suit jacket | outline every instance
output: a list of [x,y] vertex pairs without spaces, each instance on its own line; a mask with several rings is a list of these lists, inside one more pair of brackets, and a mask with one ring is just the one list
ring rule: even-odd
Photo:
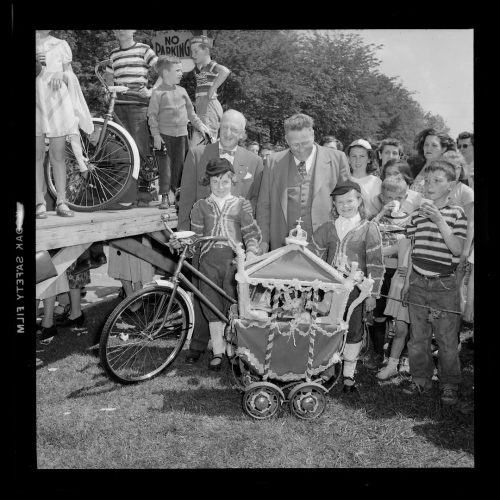
[[[288,235],[287,210],[287,202],[288,174],[291,151],[287,150],[271,154],[268,158],[268,167],[264,170],[257,205],[257,222],[262,232],[262,241],[269,244],[269,251],[285,245],[285,239]],[[339,180],[346,180],[350,178],[350,172],[347,157],[343,152],[317,145],[316,163],[313,178],[313,195],[311,213],[313,227],[314,231],[322,224],[331,218],[331,203],[330,194]]]
[[[210,187],[201,185],[201,181],[205,174],[208,161],[219,157],[219,141],[205,146],[201,145],[189,150],[184,163],[180,189],[178,220],[177,230],[190,230],[190,213],[195,202],[206,197],[210,194]],[[242,147],[238,146],[234,155],[233,167],[235,171],[235,182],[231,190],[233,195],[249,199],[252,204],[254,218],[258,194],[262,178],[263,166],[262,159],[258,156]]]

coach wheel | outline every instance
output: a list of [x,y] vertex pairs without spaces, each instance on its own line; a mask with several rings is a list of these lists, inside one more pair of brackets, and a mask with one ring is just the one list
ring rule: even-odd
[[291,390],[289,397],[289,405],[292,414],[301,419],[313,419],[319,417],[324,411],[326,407],[325,389],[316,385],[306,383],[304,384],[300,384]]
[[282,400],[282,395],[277,387],[265,382],[257,382],[248,387],[247,387],[242,397],[242,405],[245,412],[252,418],[261,420],[271,418],[277,414],[281,406]]

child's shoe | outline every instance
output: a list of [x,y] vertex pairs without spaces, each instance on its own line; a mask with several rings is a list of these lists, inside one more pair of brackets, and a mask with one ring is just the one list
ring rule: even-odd
[[378,370],[383,361],[383,356],[376,354],[372,352],[368,352],[365,356],[362,361],[364,366],[370,370]]
[[381,369],[376,375],[376,377],[380,380],[386,380],[395,376],[398,374],[398,359],[392,358],[390,357],[386,366]]
[[399,369],[399,373],[402,374],[410,374],[410,371],[409,358],[405,356],[403,356],[400,358]]
[[441,400],[442,404],[452,406],[450,405],[455,405],[458,401],[458,391],[455,389],[451,387],[444,387],[442,391],[441,398]]
[[356,386],[354,378],[348,377],[344,377],[343,382],[343,387],[342,392],[345,393],[355,394],[359,394],[358,390]]
[[412,383],[406,388],[402,389],[402,392],[408,395],[413,396],[424,396],[429,395],[431,391],[431,387],[427,386],[423,386],[418,384],[414,382],[410,382]]

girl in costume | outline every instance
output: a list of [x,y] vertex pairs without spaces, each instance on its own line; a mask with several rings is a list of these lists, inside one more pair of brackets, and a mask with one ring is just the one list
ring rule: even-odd
[[[191,229],[199,236],[216,236],[227,237],[227,241],[209,241],[203,244],[199,250],[200,254],[200,271],[213,281],[232,297],[236,297],[235,269],[232,263],[235,256],[235,249],[239,243],[244,243],[247,259],[262,253],[259,245],[262,239],[260,230],[252,215],[253,211],[250,201],[231,194],[231,187],[234,170],[232,165],[226,158],[219,158],[208,161],[203,183],[210,186],[211,193],[207,198],[197,201],[194,205],[191,212]],[[202,302],[202,310],[208,321],[213,352],[213,357],[209,365],[209,370],[220,370],[225,349],[224,333],[224,323],[207,307]],[[224,313],[227,313],[230,303],[202,281],[199,290]]]
[[[373,311],[380,293],[384,272],[381,235],[377,225],[367,219],[363,203],[361,187],[355,182],[349,180],[344,182],[339,182],[331,194],[333,198],[333,219],[322,224],[313,234],[310,250],[336,268],[341,268],[356,260],[358,264],[358,269],[374,280],[371,296],[364,301],[366,311]],[[344,382],[343,391],[347,393],[357,392],[354,377],[357,359],[361,350],[363,334],[363,302],[353,310],[349,322],[348,330],[344,353],[343,378]],[[356,286],[351,292],[347,304],[347,308],[361,293]],[[326,381],[333,375],[334,367],[322,373],[322,378]]]

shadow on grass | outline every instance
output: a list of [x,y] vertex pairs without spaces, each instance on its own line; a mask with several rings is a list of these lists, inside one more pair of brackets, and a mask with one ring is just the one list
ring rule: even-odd
[[437,380],[433,382],[434,386],[430,394],[423,396],[406,394],[402,390],[409,385],[411,377],[400,375],[387,382],[381,382],[376,379],[375,372],[367,369],[362,365],[357,368],[356,378],[359,391],[359,395],[343,394],[340,386],[333,389],[330,395],[339,404],[358,410],[365,410],[367,419],[378,420],[393,420],[396,415],[416,421],[411,430],[437,446],[446,449],[474,454],[474,414],[473,373],[473,355],[468,349],[462,349],[460,355],[463,377],[459,401],[456,405],[450,407],[442,406],[440,399],[440,393]]
[[102,380],[102,376],[100,375],[95,375],[91,378],[96,379],[101,379],[94,384],[82,387],[80,389],[70,392],[66,397],[69,399],[74,399],[90,397],[98,396],[103,394],[110,393],[114,392],[122,388],[121,386],[107,379]]
[[149,413],[158,413],[185,412],[194,415],[202,415],[208,417],[226,417],[240,420],[243,412],[240,402],[241,398],[240,394],[236,390],[232,390],[228,387],[223,387],[219,389],[213,388],[199,388],[192,390],[183,390],[179,391],[174,389],[164,390],[153,392],[153,394],[162,396],[163,400],[162,407],[149,409]]

